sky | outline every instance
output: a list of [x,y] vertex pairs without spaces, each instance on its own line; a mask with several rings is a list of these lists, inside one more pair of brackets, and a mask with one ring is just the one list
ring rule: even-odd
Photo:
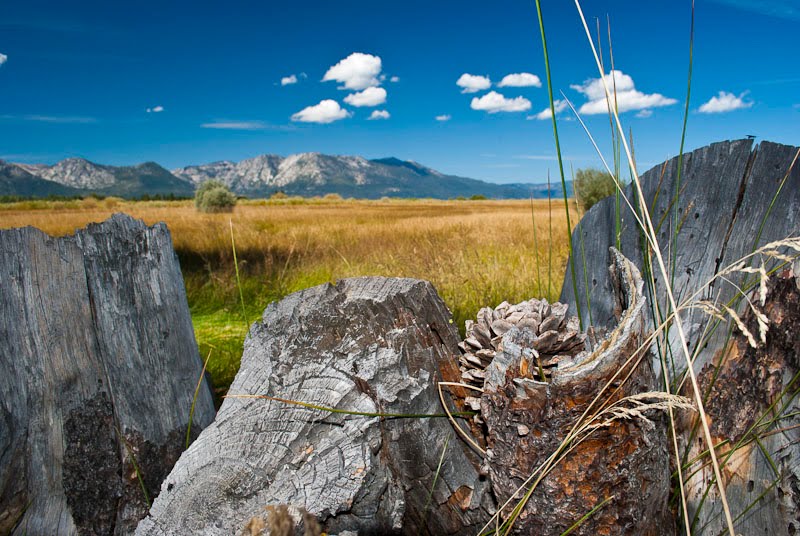
[[[75,155],[103,164],[124,165],[153,160],[168,168],[224,160],[239,160],[267,153],[286,155],[303,152],[399,158],[416,161],[441,172],[497,182],[545,182],[548,173],[558,178],[544,58],[535,2],[518,0],[476,1],[251,1],[137,2],[5,0],[0,19],[0,158],[11,161],[51,163]],[[800,4],[795,0],[697,0],[686,150],[717,141],[754,135],[761,139],[800,146],[800,72],[795,68],[799,51]],[[598,20],[607,82],[616,85],[623,126],[632,138],[638,166],[641,172],[678,153],[687,97],[692,0],[585,0],[580,4],[596,42]],[[541,0],[565,170],[600,166],[602,162],[568,102],[573,106],[607,159],[611,157],[610,127],[600,74],[574,1]]]

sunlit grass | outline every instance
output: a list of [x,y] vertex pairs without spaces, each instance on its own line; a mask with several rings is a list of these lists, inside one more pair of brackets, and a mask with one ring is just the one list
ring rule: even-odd
[[[548,211],[547,200],[489,201],[380,200],[372,201],[330,199],[304,200],[289,198],[278,200],[241,201],[232,214],[199,214],[189,202],[94,200],[54,202],[29,202],[0,205],[0,228],[32,225],[54,235],[66,235],[89,223],[103,221],[115,212],[125,212],[150,224],[163,221],[169,226],[181,265],[200,353],[204,356],[213,350],[208,369],[219,391],[224,393],[238,369],[247,324],[257,321],[267,304],[292,292],[339,279],[365,275],[412,277],[431,281],[453,313],[456,325],[462,328],[465,320],[475,316],[479,307],[540,297],[557,300],[569,250],[564,209]],[[231,240],[232,221],[241,282],[241,298],[236,283]],[[542,260],[552,254],[552,269]]]

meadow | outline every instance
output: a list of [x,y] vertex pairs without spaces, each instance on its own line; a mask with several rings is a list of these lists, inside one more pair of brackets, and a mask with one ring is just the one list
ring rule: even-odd
[[[464,320],[474,317],[480,306],[494,306],[505,300],[514,303],[534,297],[558,299],[569,249],[563,201],[536,200],[532,201],[345,200],[333,196],[320,199],[295,198],[241,201],[232,213],[205,214],[196,211],[191,201],[125,201],[114,198],[67,201],[30,201],[0,205],[0,229],[30,225],[54,236],[70,234],[89,223],[102,221],[115,212],[123,212],[149,223],[167,222],[182,269],[197,341],[203,358],[210,354],[208,367],[218,393],[223,395],[238,370],[244,337],[251,323],[257,320],[268,303],[298,290],[348,277],[375,275],[422,278],[432,282],[454,315],[454,322],[463,331]],[[573,206],[572,224],[578,220]],[[235,268],[238,263],[239,285]]]

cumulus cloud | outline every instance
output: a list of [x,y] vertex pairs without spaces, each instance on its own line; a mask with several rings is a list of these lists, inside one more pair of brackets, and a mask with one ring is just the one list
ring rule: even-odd
[[639,111],[636,115],[637,118],[647,118],[651,117],[653,113],[652,110],[648,109],[644,109]]
[[380,83],[379,77],[382,67],[382,62],[380,57],[368,54],[356,52],[343,59],[333,66],[328,69],[323,78],[323,81],[336,81],[344,84],[338,89],[362,90],[369,87],[378,86]]
[[349,104],[356,107],[368,107],[377,106],[386,102],[387,93],[386,90],[380,87],[370,87],[360,92],[351,94],[344,98],[344,101]]
[[369,117],[368,120],[382,120],[389,119],[391,116],[389,112],[385,110],[374,110]]
[[620,113],[628,111],[667,106],[677,103],[676,99],[666,97],[658,93],[646,94],[636,90],[632,77],[618,70],[613,70],[611,73],[604,75],[603,79],[597,78],[587,80],[582,84],[570,85],[571,88],[583,94],[589,100],[580,107],[579,112],[586,115],[599,114],[606,114],[609,110],[603,83],[604,79],[613,99],[616,90],[616,105]]
[[492,91],[480,98],[474,97],[471,102],[471,109],[486,111],[489,113],[506,112],[520,112],[529,110],[531,107],[531,102],[523,97],[518,97],[510,99],[494,91]]
[[148,113],[159,113],[164,111],[165,110],[163,106],[159,105],[151,108],[147,108],[146,111]]
[[298,77],[294,74],[289,75],[291,76],[282,77],[281,80],[281,86],[283,86],[295,84],[298,82]]
[[724,91],[720,91],[717,96],[713,97],[708,101],[699,107],[698,111],[702,113],[721,113],[733,111],[733,110],[749,108],[753,105],[753,101],[745,101],[744,98],[748,92],[744,92],[738,96]]
[[261,121],[217,121],[213,122],[201,124],[201,128],[228,130],[262,130],[267,129],[269,125]]
[[463,73],[455,83],[462,88],[462,93],[473,93],[490,88],[491,86],[491,82],[488,76],[472,75],[473,74]]
[[451,115],[447,114],[442,114],[444,115],[439,115],[435,117],[436,120],[441,122],[445,122],[450,120],[451,119]]
[[[552,112],[550,107],[545,108],[545,109],[533,116],[528,116],[527,119],[546,120],[552,118]],[[554,100],[554,107],[557,114],[563,111],[567,108],[567,102],[563,100]]]
[[399,82],[400,78],[397,76],[393,76],[390,78],[390,82],[394,83]]
[[291,121],[327,124],[345,118],[350,117],[351,113],[340,107],[339,103],[330,99],[326,99],[315,105],[309,106],[291,116]]
[[8,57],[8,56],[2,53],[0,53],[0,65],[2,65],[7,61]]
[[530,73],[525,72],[521,73],[508,74],[499,82],[498,87],[541,87],[541,81],[539,77]]

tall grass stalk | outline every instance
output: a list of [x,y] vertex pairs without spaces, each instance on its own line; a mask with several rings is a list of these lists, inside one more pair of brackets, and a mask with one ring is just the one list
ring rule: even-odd
[[[572,227],[570,221],[566,182],[558,132],[555,105],[553,94],[552,82],[544,23],[541,6],[541,0],[536,0],[536,5],[541,36],[544,56],[549,101],[556,149],[556,154],[559,166],[563,193],[563,199],[567,222],[568,247],[572,252],[572,239],[571,235]],[[578,297],[577,283],[577,279],[574,261],[569,262],[573,292],[574,296]],[[580,305],[580,301],[576,299],[576,310],[580,328],[584,329]]]
[[235,273],[242,311],[242,318],[245,324],[246,329],[249,329],[249,323],[246,311],[244,298],[240,276],[237,255],[234,234],[232,219],[229,219],[231,243]]
[[541,267],[536,226],[535,213],[533,199],[533,195],[532,191],[530,196],[531,210],[531,217],[533,234],[534,244],[534,258],[536,263],[537,275],[537,292],[540,296],[542,293],[542,286]]
[[[704,434],[706,442],[709,446],[712,463],[730,536],[736,536],[718,461],[713,448],[713,440],[710,432],[699,386],[691,359],[691,354],[673,293],[671,285],[665,284],[665,289],[670,308],[675,312],[675,326],[684,356],[687,363],[687,369]],[[640,199],[640,208],[644,217],[643,219],[646,225],[645,232],[649,234],[654,245],[653,249],[662,277],[665,282],[669,281],[670,276],[663,259],[647,205],[644,201],[644,196],[635,163],[627,143],[617,111],[614,109],[614,117],[634,180],[634,185]],[[608,86],[603,73],[579,0],[574,1],[577,8],[596,62],[600,71],[600,77],[607,99],[611,98]]]
[[683,159],[690,104],[692,80],[695,9],[694,0],[692,0],[691,9],[691,18],[689,42],[689,63],[688,68],[686,97],[684,113],[678,157],[678,165],[674,196],[673,227],[670,283],[674,286],[675,271],[677,260],[677,240],[679,229],[678,223],[680,208],[679,198],[683,167]]
[[191,428],[197,400],[202,383],[212,351],[210,350],[204,362],[194,393],[190,409],[185,442],[185,449],[189,449],[191,434]]
[[[552,253],[553,249],[552,202],[552,196],[550,175],[550,171],[548,168],[547,177],[548,207],[548,216],[549,242],[550,246],[548,249],[548,298],[553,299],[552,284]],[[568,220],[567,225],[567,232],[570,237],[572,231]]]

